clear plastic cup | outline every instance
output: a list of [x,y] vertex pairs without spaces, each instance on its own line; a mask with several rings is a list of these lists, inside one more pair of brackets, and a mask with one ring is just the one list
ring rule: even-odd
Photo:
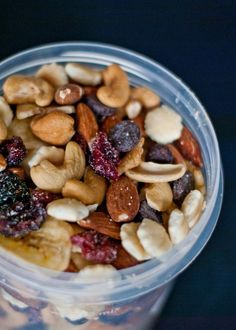
[[110,330],[131,330],[148,329],[146,324],[152,313],[159,314],[167,296],[174,278],[192,262],[204,247],[211,235],[217,221],[222,203],[223,189],[222,169],[217,139],[211,122],[204,108],[192,91],[178,78],[162,66],[148,58],[129,50],[104,44],[87,42],[66,43],[52,44],[32,49],[18,54],[3,61],[0,66],[0,87],[7,76],[14,74],[32,74],[43,64],[55,62],[59,63],[76,62],[87,64],[99,69],[112,63],[118,63],[128,73],[131,85],[145,85],[158,93],[163,101],[173,107],[183,118],[186,124],[197,138],[200,144],[204,161],[206,188],[206,207],[199,221],[184,240],[167,253],[162,263],[154,259],[128,269],[119,271],[119,276],[108,281],[103,277],[92,283],[85,279],[83,282],[76,280],[76,275],[65,273],[60,274],[40,268],[13,257],[0,250],[0,283],[1,287],[0,310],[0,320],[1,328],[5,330],[49,329]]

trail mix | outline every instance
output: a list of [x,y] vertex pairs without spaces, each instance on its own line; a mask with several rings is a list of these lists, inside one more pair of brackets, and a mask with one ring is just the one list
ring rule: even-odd
[[181,116],[170,107],[162,103],[160,97],[147,87],[130,87],[127,75],[117,64],[113,64],[101,71],[75,63],[68,63],[64,66],[55,64],[43,65],[34,76],[13,75],[7,78],[3,86],[3,94],[0,98],[0,246],[30,262],[53,270],[78,272],[82,269],[98,264],[117,269],[127,268],[152,258],[159,258],[176,244],[182,241],[199,219],[204,207],[205,184],[201,169],[203,164],[200,148],[194,136],[183,123]]

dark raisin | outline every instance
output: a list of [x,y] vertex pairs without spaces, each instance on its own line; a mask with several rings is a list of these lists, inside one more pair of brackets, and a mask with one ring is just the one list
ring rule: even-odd
[[118,151],[123,152],[128,152],[132,150],[137,144],[139,141],[141,136],[140,129],[133,121],[127,120],[125,120],[115,125],[111,130],[109,134],[109,139],[113,145],[114,146],[115,146]]
[[160,163],[173,163],[173,156],[170,150],[165,146],[160,144],[154,143],[153,143],[149,149],[146,156],[146,160],[148,161]]
[[96,173],[110,180],[117,180],[118,178],[118,173],[117,166],[119,162],[119,153],[111,144],[108,140],[106,134],[102,132],[100,132],[96,135],[95,139],[90,147],[91,154],[90,159],[90,164]]
[[14,203],[19,202],[28,202],[30,198],[30,193],[29,189],[24,181],[23,181],[16,175],[10,172],[6,171],[2,172],[0,172],[0,210],[6,209],[12,206]]
[[1,143],[0,148],[0,154],[2,154],[5,158],[7,162],[8,166],[18,166],[26,156],[26,149],[22,139],[19,137],[15,137],[15,136],[10,139],[6,140],[5,140]]
[[92,230],[83,233],[72,236],[71,240],[73,245],[79,246],[81,248],[81,252],[85,259],[99,263],[105,264],[109,264],[115,261],[116,257],[117,259],[118,244],[115,240],[107,236]]
[[115,108],[112,108],[105,105],[100,102],[95,95],[92,95],[84,97],[83,102],[88,105],[95,114],[101,117],[105,117],[110,116],[115,114],[116,110]]
[[139,219],[147,218],[155,221],[159,223],[162,223],[162,213],[154,209],[149,206],[146,200],[143,200],[140,204],[140,206],[138,216]]
[[38,203],[40,203],[44,205],[45,206],[49,203],[53,201],[54,200],[59,198],[59,196],[51,192],[45,191],[38,188],[31,190],[31,192],[32,200]]
[[17,202],[9,208],[4,210],[0,210],[0,233],[7,237],[19,238],[24,236],[30,232],[38,230],[44,221],[46,217],[46,210],[43,204],[37,203],[32,200],[26,204],[21,202]]
[[173,199],[176,204],[176,205],[180,207],[184,199],[190,191],[194,189],[194,181],[192,173],[190,171],[186,171],[186,173],[179,179],[172,182]]
[[76,320],[72,320],[66,317],[65,320],[74,325],[80,325],[84,324],[88,322],[88,319],[87,318],[83,318]]

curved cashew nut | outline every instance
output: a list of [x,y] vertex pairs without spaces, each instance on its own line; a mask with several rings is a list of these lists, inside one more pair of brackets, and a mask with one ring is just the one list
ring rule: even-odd
[[63,165],[57,167],[47,160],[41,161],[40,165],[32,167],[30,173],[32,179],[36,186],[42,189],[56,193],[60,193],[67,180],[74,178],[80,179],[83,176],[85,168],[85,157],[84,153],[79,145],[75,142],[72,141],[67,144],[65,152],[65,156]]
[[54,88],[46,81],[40,78],[33,77],[29,76],[17,75],[11,75],[5,82],[3,86],[4,95],[8,103],[13,104],[31,103],[35,103],[39,106],[45,106],[49,105],[52,101],[54,96]]
[[57,88],[66,84],[70,81],[69,80],[65,71],[64,67],[55,63],[51,63],[53,64],[44,65],[37,71],[36,76],[37,77],[41,78],[49,82],[50,84],[56,88]]
[[65,70],[69,77],[74,80],[74,81],[82,84],[85,85],[95,86],[100,84],[102,79],[102,75],[101,72],[95,70],[89,67],[76,63],[69,63],[65,65]]
[[95,204],[101,204],[105,196],[106,191],[107,187],[106,180],[102,177],[96,174],[92,169],[88,167],[85,172],[84,178],[84,182],[73,179],[68,180],[62,190],[62,193],[64,197],[76,198],[86,205]]
[[11,124],[13,117],[13,112],[9,105],[6,101],[4,97],[0,96],[0,119],[1,117],[7,127]]
[[113,64],[106,68],[103,72],[103,77],[105,85],[99,88],[97,92],[97,96],[100,101],[107,106],[114,107],[121,107],[125,105],[129,98],[130,93],[130,89],[127,75],[117,64]]
[[152,108],[160,105],[160,100],[161,102],[159,95],[156,94],[151,90],[146,87],[143,87],[142,86],[132,89],[131,96],[131,98],[138,101],[146,108]]

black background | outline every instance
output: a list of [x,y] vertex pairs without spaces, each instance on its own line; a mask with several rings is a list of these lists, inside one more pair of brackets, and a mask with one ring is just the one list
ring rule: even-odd
[[179,278],[160,319],[158,330],[171,329],[179,330],[210,329],[236,330],[236,221],[235,217],[236,209],[236,167],[235,163],[236,139],[236,1],[154,1],[149,0],[143,1],[102,1],[77,0],[63,1],[32,1],[0,1],[0,59],[30,47],[57,41],[98,41],[120,45],[147,55],[164,65],[183,79],[197,94],[209,113],[215,127],[219,140],[225,172],[225,194],[222,212],[216,229],[209,243],[197,259]]

